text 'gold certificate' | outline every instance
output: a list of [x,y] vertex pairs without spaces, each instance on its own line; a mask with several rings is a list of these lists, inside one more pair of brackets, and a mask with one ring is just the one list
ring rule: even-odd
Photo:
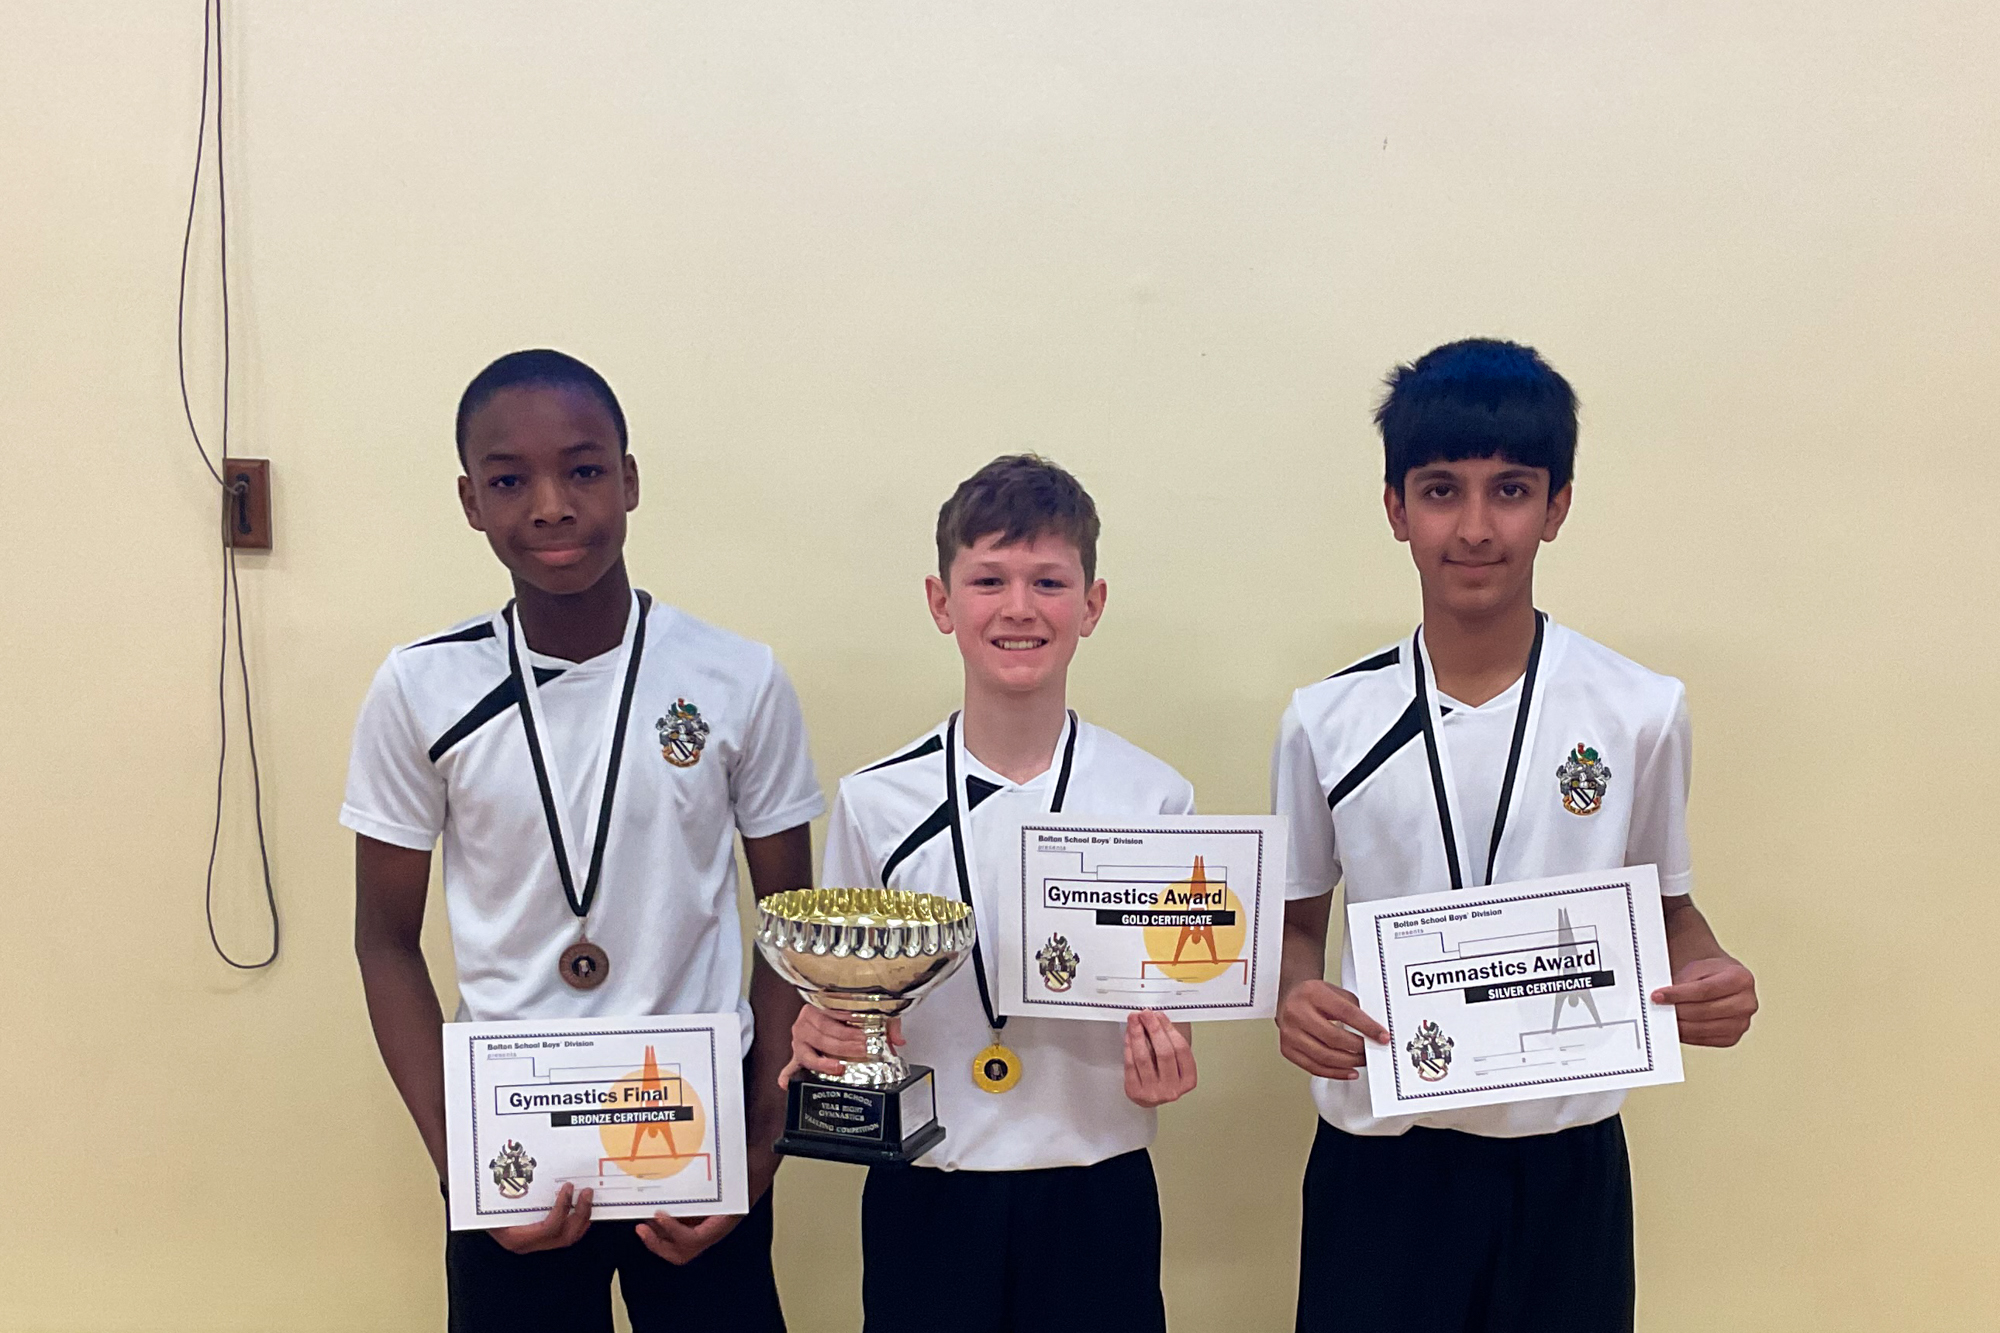
[[1389,1048],[1370,1043],[1365,1071],[1375,1116],[1388,1117],[1674,1082],[1683,1078],[1675,1009],[1650,1000],[1651,992],[1671,981],[1656,869],[1646,866],[1350,904],[1348,914],[1360,1006],[1390,1031]]

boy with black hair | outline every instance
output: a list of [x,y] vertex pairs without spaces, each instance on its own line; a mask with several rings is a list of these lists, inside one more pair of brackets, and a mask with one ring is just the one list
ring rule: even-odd
[[734,842],[739,833],[758,895],[811,884],[809,821],[824,809],[794,691],[769,649],[704,624],[631,588],[622,556],[627,514],[639,504],[638,475],[617,398],[597,371],[557,351],[505,355],[481,372],[462,394],[456,422],[461,508],[509,572],[515,597],[503,608],[392,652],[376,676],[357,723],[342,823],[356,832],[356,947],[377,1044],[441,1177],[446,1177],[441,1009],[419,945],[433,845],[443,838],[445,888],[463,1021],[739,1010],[745,1019],[750,1214],[591,1224],[590,1191],[565,1187],[544,1220],[519,1227],[447,1234],[446,1265],[453,1330],[610,1330],[609,1280],[615,1270],[634,1329],[784,1329],[770,1264],[772,1144],[784,1117],[776,1086],[798,997],[759,963],[743,1001]]
[[[949,1136],[913,1166],[870,1168],[862,1205],[865,1333],[1011,1333],[1159,1333],[1166,1324],[1159,1283],[1161,1220],[1150,1154],[1158,1107],[1193,1090],[1196,1070],[1186,1028],[1155,1012],[1130,1015],[1124,1025],[998,1015],[990,954],[977,946],[971,959],[891,1032],[911,1060],[935,1067],[936,1111]],[[1104,611],[1107,585],[1096,577],[1097,511],[1088,493],[1068,472],[1031,454],[998,458],[960,485],[938,514],[938,574],[925,579],[929,611],[940,632],[955,636],[964,664],[964,706],[913,744],[842,779],[830,822],[823,878],[830,885],[899,887],[971,902],[982,931],[998,917],[1009,826],[1052,811],[1114,818],[1193,813],[1193,789],[1171,766],[1079,717],[1066,703],[1067,666]],[[793,1065],[835,1076],[866,1052],[858,1031],[810,1006],[795,1021]]]
[[1757,1006],[1752,974],[1722,949],[1693,900],[1685,820],[1691,740],[1683,687],[1555,623],[1533,606],[1532,573],[1539,544],[1556,539],[1571,505],[1577,405],[1569,384],[1527,346],[1475,338],[1442,346],[1394,372],[1376,417],[1386,454],[1384,503],[1394,536],[1410,546],[1422,587],[1422,623],[1410,637],[1296,693],[1284,715],[1273,761],[1273,810],[1290,818],[1288,906],[1278,1023],[1282,1053],[1311,1074],[1321,1121],[1306,1173],[1298,1323],[1301,1333],[1466,1329],[1490,1333],[1631,1329],[1634,1285],[1630,1179],[1617,1092],[1549,1098],[1429,1115],[1374,1118],[1366,1078],[1400,1055],[1355,999],[1352,942],[1343,949],[1341,987],[1322,980],[1331,891],[1340,882],[1353,902],[1650,863],[1658,867],[1674,982],[1652,998],[1676,1005],[1682,1042],[1727,1047],[1742,1037]]

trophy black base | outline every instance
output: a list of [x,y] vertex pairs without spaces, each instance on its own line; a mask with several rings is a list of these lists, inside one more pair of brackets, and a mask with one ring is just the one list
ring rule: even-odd
[[894,1084],[875,1087],[849,1085],[805,1070],[795,1074],[789,1086],[786,1129],[774,1146],[777,1153],[867,1165],[902,1165],[917,1159],[945,1138],[945,1129],[936,1121],[933,1069],[912,1065],[906,1078]]

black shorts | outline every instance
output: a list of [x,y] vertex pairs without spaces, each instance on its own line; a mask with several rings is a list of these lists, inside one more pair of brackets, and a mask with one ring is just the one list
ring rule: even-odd
[[1304,1333],[1628,1333],[1633,1328],[1635,1287],[1630,1175],[1622,1122],[1613,1118],[1547,1135],[1496,1139],[1449,1130],[1414,1128],[1399,1136],[1356,1136],[1320,1122],[1305,1178],[1298,1330]]
[[864,1333],[1164,1333],[1165,1316],[1160,1284],[1161,1223],[1156,1182],[1149,1155],[1143,1148],[1090,1166],[1008,1171],[947,1171],[923,1167],[875,1167],[869,1171],[862,1206]]
[[571,1248],[512,1254],[484,1231],[448,1232],[446,1255],[451,1333],[608,1333],[613,1327],[609,1287],[615,1270],[634,1333],[716,1329],[739,1333],[783,1333],[784,1325],[771,1264],[772,1198],[768,1191],[734,1229],[691,1262],[679,1267],[651,1253],[637,1237],[635,1221],[596,1221]]

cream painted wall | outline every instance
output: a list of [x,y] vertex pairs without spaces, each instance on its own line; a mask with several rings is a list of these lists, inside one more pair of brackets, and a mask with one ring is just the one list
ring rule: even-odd
[[[1698,730],[1697,898],[1760,976],[1767,1010],[1741,1050],[1692,1053],[1687,1084],[1632,1100],[1645,1330],[1977,1329],[1996,1320],[1995,993],[1982,964],[1995,931],[1992,503],[2000,18],[1976,2],[1264,4],[230,4],[237,450],[274,459],[278,547],[243,570],[285,958],[269,975],[236,976],[209,955],[199,903],[215,744],[213,497],[178,420],[171,317],[197,87],[196,4],[11,5],[0,63],[0,408],[13,573],[0,583],[7,707],[0,1002],[7,1040],[0,1327],[25,1330],[422,1329],[441,1323],[440,1209],[416,1140],[372,1049],[349,945],[349,836],[335,824],[352,714],[383,651],[500,599],[497,565],[455,514],[449,413],[466,377],[500,350],[553,343],[597,362],[624,396],[647,486],[630,561],[655,593],[775,646],[799,682],[827,781],[927,727],[953,699],[956,659],[919,608],[931,514],[954,481],[1000,450],[1041,448],[1080,473],[1103,504],[1111,610],[1073,680],[1083,710],[1183,767],[1211,811],[1263,809],[1267,747],[1287,692],[1406,630],[1415,581],[1381,521],[1368,407],[1389,364],[1471,331],[1531,339],[1576,381],[1587,404],[1576,517],[1545,558],[1540,600],[1563,620],[1688,683]],[[1241,1333],[1288,1328],[1308,1100],[1265,1024],[1205,1028],[1200,1094],[1164,1117],[1160,1148],[1174,1326]],[[855,1171],[804,1164],[782,1179],[780,1265],[795,1329],[855,1326]],[[219,918],[235,949],[261,943],[241,774],[232,778]],[[213,413],[213,339],[201,338],[201,405]]]

